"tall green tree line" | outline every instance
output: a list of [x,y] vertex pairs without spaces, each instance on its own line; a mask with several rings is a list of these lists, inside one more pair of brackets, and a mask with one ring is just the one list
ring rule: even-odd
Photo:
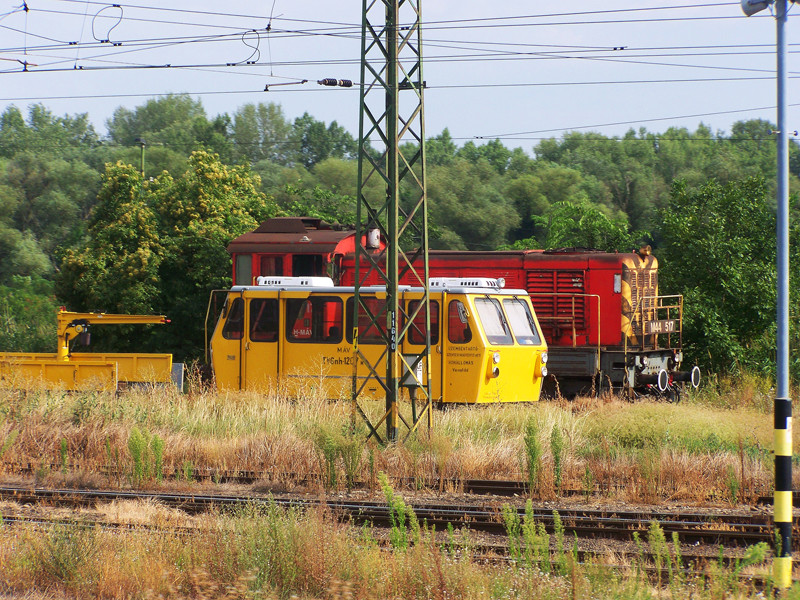
[[[0,317],[0,349],[36,350],[48,345],[47,336],[23,334],[23,321],[35,321],[58,303],[80,310],[169,313],[184,331],[200,331],[208,289],[229,285],[230,263],[224,249],[228,241],[269,215],[310,215],[351,225],[355,220],[356,140],[336,122],[324,123],[307,114],[288,120],[279,104],[247,104],[228,114],[208,116],[200,101],[180,94],[151,100],[134,109],[119,108],[106,123],[106,135],[96,133],[87,115],[56,116],[40,105],[30,106],[26,115],[13,106],[0,115]],[[458,145],[446,130],[427,141],[431,245],[437,248],[478,249],[586,246],[626,251],[643,242],[653,244],[662,263],[662,290],[686,294],[688,351],[694,359],[717,370],[768,368],[773,298],[768,294],[774,212],[775,145],[770,122],[754,120],[735,123],[730,132],[714,132],[702,123],[695,131],[673,127],[661,133],[631,130],[620,138],[574,131],[527,148],[509,148],[499,140]],[[730,266],[723,278],[703,277],[694,268],[713,255],[713,261]],[[800,153],[791,145],[792,193],[799,189]],[[198,355],[199,337],[194,335],[175,350],[185,356]],[[144,343],[167,348],[161,332]],[[752,213],[751,221],[739,227],[734,217]],[[377,181],[365,193],[382,195]],[[717,254],[699,252],[710,244]],[[765,276],[756,283],[757,264]]]

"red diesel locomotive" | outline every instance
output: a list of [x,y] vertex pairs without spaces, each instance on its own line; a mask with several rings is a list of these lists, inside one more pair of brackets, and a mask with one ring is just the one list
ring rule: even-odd
[[[529,293],[548,344],[548,368],[550,372],[546,392],[568,395],[597,393],[610,387],[623,389],[632,396],[639,394],[656,394],[670,400],[679,400],[681,382],[699,385],[700,369],[682,370],[682,297],[658,295],[658,262],[646,247],[635,252],[618,253],[581,249],[475,252],[434,250],[429,252],[429,273],[431,277],[487,277],[504,279],[507,287],[525,289]],[[276,218],[263,222],[259,228],[232,241],[228,247],[234,266],[234,285],[251,284],[256,276],[285,275],[331,275],[338,285],[354,285],[355,235],[352,229],[334,228],[319,219],[305,218]],[[384,247],[377,238],[366,240],[361,242],[378,254]]]

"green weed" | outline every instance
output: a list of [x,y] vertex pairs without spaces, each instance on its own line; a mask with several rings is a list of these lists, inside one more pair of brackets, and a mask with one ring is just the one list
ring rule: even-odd
[[525,427],[525,431],[523,440],[524,448],[524,457],[526,470],[528,477],[528,484],[530,492],[533,493],[539,488],[539,480],[541,465],[541,461],[543,452],[539,440],[539,429],[536,423],[533,419],[529,419]]

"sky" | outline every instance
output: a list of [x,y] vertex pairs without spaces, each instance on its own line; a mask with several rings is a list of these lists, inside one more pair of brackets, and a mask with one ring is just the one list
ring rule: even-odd
[[[767,11],[745,18],[737,1],[701,3],[690,0],[618,0],[545,3],[538,0],[422,0],[426,135],[431,138],[446,128],[459,143],[499,138],[508,146],[531,150],[542,138],[559,137],[570,130],[597,131],[607,135],[623,135],[629,128],[661,132],[673,126],[695,130],[700,122],[726,134],[737,120],[761,118],[775,122],[775,21]],[[201,100],[209,117],[235,111],[246,103],[276,102],[290,120],[307,113],[324,122],[336,121],[357,136],[359,100],[357,89],[325,88],[315,82],[326,77],[359,81],[361,2],[354,0],[172,1],[135,0],[114,5],[83,0],[0,0],[0,111],[13,103],[25,112],[30,104],[41,103],[57,115],[87,113],[100,134],[116,108],[141,106],[148,99],[172,93],[186,93]],[[793,7],[787,28],[789,83],[789,129],[800,129],[800,73],[796,58],[800,43],[800,7]]]

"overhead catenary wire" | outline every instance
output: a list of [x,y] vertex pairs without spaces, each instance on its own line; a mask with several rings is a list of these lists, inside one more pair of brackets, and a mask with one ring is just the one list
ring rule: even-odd
[[[633,54],[644,49],[626,49],[624,56],[609,55],[609,46],[585,46],[575,47],[567,52],[561,46],[526,44],[515,44],[506,42],[470,41],[462,42],[442,39],[428,38],[425,45],[430,48],[438,47],[467,52],[478,52],[485,46],[494,49],[480,54],[463,56],[456,53],[426,58],[426,62],[458,62],[471,63],[494,60],[555,60],[585,58],[569,55],[575,53],[591,54],[587,59],[636,64],[652,64],[656,62],[641,59],[669,56],[658,52],[657,46],[650,56]],[[73,57],[73,68],[49,69],[44,65],[40,68],[28,70],[44,73],[75,70],[86,71],[176,69],[220,72],[252,77],[269,77],[257,72],[257,68],[280,66],[285,67],[346,65],[358,63],[352,59],[313,61],[277,61],[257,62],[250,70],[232,61],[224,63],[169,64],[115,63],[107,58],[119,57],[122,52],[129,50],[132,42],[124,41],[125,47],[95,57],[87,56],[81,58],[81,62],[103,61],[107,64],[86,64],[76,70]],[[746,82],[771,80],[771,77],[710,77],[696,78],[667,77],[648,79],[599,79],[595,81],[548,81],[476,82],[445,84],[428,83],[427,89],[431,91],[453,89],[497,89],[521,87],[622,85],[688,84],[718,82]],[[728,2],[664,7],[639,7],[627,9],[590,11],[570,13],[554,13],[547,15],[530,15],[502,16],[441,22],[431,21],[428,25],[446,25],[449,30],[469,29],[452,26],[461,23],[486,26],[503,25],[503,21],[517,21],[514,25],[549,25],[553,23],[531,23],[522,21],[535,19],[542,21],[546,18],[576,17],[578,21],[584,16],[618,13],[643,13],[649,10],[695,9],[728,6]],[[276,17],[274,21],[284,23],[305,23],[326,26],[315,29],[301,30],[273,30],[274,36],[299,37],[344,33],[354,39],[360,36],[350,32],[357,25],[349,23],[290,19]],[[229,27],[231,33],[205,36],[191,36],[158,38],[158,46],[153,42],[142,42],[143,50],[163,50],[170,43],[211,43],[215,41],[230,41],[247,30],[240,28]],[[142,94],[69,95],[32,98],[23,95],[10,101],[97,98],[152,97],[165,94],[161,92]],[[658,64],[666,68],[706,68],[716,70],[751,72],[772,72],[768,69],[729,67],[716,65]],[[250,15],[229,15],[223,12],[207,11],[184,11],[180,9],[164,8],[170,12],[185,12],[210,16],[232,16],[259,20],[265,24],[267,17],[254,17]],[[770,48],[769,44],[721,45],[686,46],[685,49],[734,48]],[[190,95],[235,94],[262,94],[264,89],[260,86],[252,90],[190,92]],[[281,90],[269,90],[275,93],[293,93],[322,91],[312,86],[307,89]],[[56,0],[86,5],[109,6],[104,3],[82,0]],[[690,54],[675,52],[676,57],[698,57],[707,55],[697,52]],[[75,51],[76,44],[65,41],[62,47]],[[202,23],[188,23],[175,20],[174,23],[202,27]],[[518,132],[508,136],[520,138],[531,133]],[[17,68],[0,72],[4,74],[22,72]],[[755,55],[755,51],[724,54]],[[475,136],[467,139],[487,139],[495,136]],[[519,48],[544,48],[534,51],[520,51]],[[674,19],[696,20],[693,15]],[[89,50],[90,46],[78,43],[77,47]],[[121,4],[127,10],[138,5]],[[93,48],[110,49],[98,43]],[[161,7],[139,7],[148,9],[161,10]],[[68,59],[52,58],[67,64]],[[663,46],[664,49],[683,48],[674,46]],[[74,14],[85,18],[85,11]],[[292,80],[296,78],[282,76],[283,79]],[[633,21],[650,22],[641,18]],[[721,17],[708,15],[708,19]],[[772,54],[767,50],[762,54]],[[722,111],[728,113],[741,111]],[[705,115],[715,113],[697,113]],[[49,46],[41,45],[43,49]]]

